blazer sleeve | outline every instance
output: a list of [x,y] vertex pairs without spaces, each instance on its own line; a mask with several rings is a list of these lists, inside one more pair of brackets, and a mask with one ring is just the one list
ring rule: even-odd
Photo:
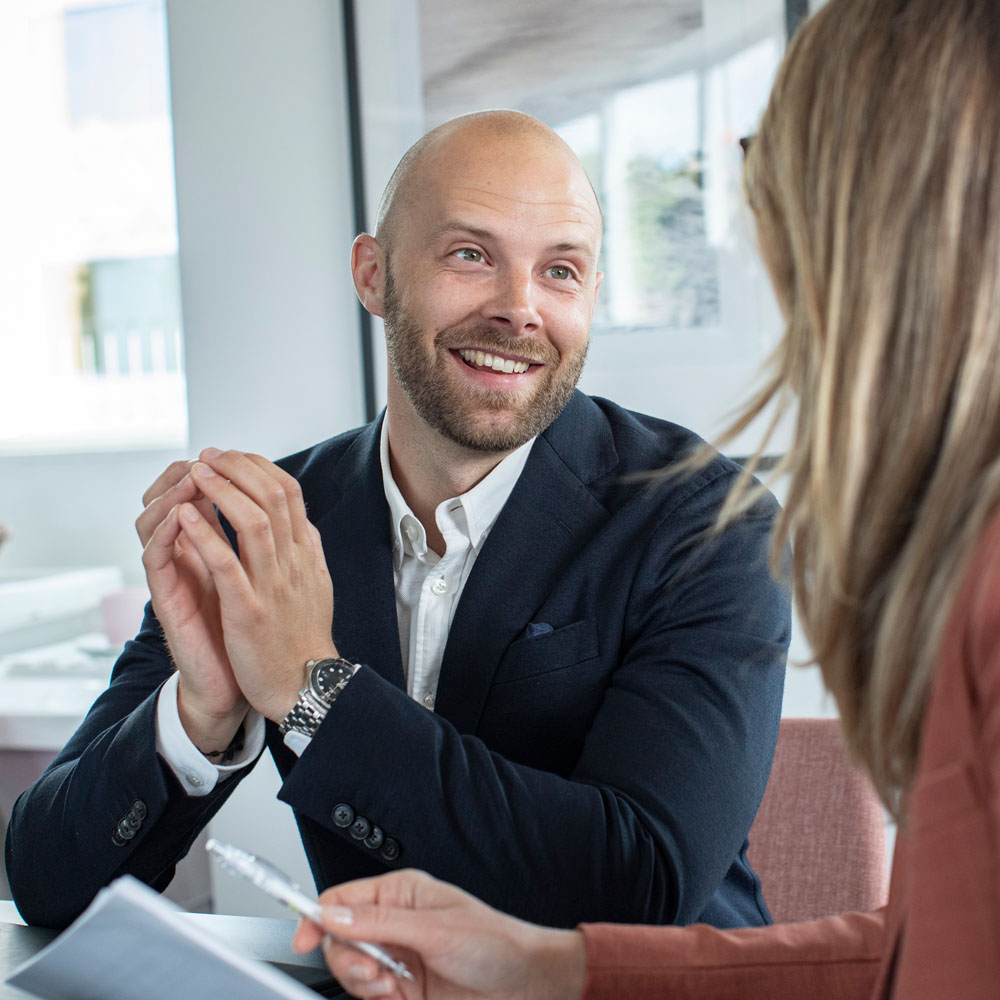
[[582,925],[586,955],[586,978],[583,1000],[618,1000],[668,997],[675,1000],[745,1000],[749,997],[765,997],[769,1000],[864,1000],[871,996],[881,964],[885,929],[885,909],[870,914],[856,913],[802,923],[724,931],[698,924],[684,928],[660,928],[606,924]]
[[[705,913],[731,868],[736,867],[769,774],[780,714],[789,611],[788,593],[767,569],[770,516],[749,519],[713,544],[694,545],[711,525],[720,495],[693,500],[684,511],[666,511],[631,578],[608,574],[607,580],[629,596],[626,622],[604,623],[615,661],[573,768],[561,775],[500,755],[477,735],[459,732],[447,719],[420,706],[371,669],[361,670],[334,704],[306,751],[289,772],[278,796],[309,820],[303,835],[317,857],[323,843],[365,855],[371,873],[402,866],[417,867],[462,887],[502,910],[545,925],[570,927],[582,920],[691,924]],[[750,919],[731,918],[726,927],[763,921],[753,874],[743,866]],[[337,861],[315,875],[328,884],[357,876],[359,868]],[[401,848],[389,860],[364,837],[370,825]],[[561,736],[551,686],[543,703],[553,714],[551,740]],[[335,813],[343,815],[364,817],[360,828],[338,824]],[[529,681],[523,698],[539,700]],[[515,707],[508,727],[518,726]],[[679,531],[693,544],[679,544]]]
[[137,639],[128,642],[114,669],[109,687],[100,695],[71,739],[36,782],[19,796],[13,808],[6,836],[5,861],[13,899],[26,923],[63,928],[85,909],[99,889],[120,875],[130,873],[161,892],[172,879],[176,864],[187,852],[196,836],[248,771],[230,777],[206,797],[189,797],[155,750],[155,716],[158,691],[173,669],[158,623],[149,605]]

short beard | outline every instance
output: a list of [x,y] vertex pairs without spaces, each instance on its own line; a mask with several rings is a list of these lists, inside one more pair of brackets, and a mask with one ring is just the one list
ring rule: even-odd
[[[508,454],[545,430],[566,406],[580,378],[587,354],[587,345],[570,359],[563,359],[553,345],[523,337],[508,337],[495,327],[484,325],[445,328],[434,337],[434,352],[428,355],[419,324],[406,314],[399,301],[391,270],[387,259],[383,306],[387,353],[393,376],[420,417],[446,438],[469,450],[486,454]],[[546,371],[536,379],[537,384],[514,421],[503,421],[502,416],[511,412],[512,393],[488,391],[471,385],[462,388],[460,397],[455,386],[437,360],[439,353],[471,344],[546,365]],[[487,419],[472,420],[475,409],[494,411],[498,417],[496,424]],[[557,370],[561,360],[567,364],[561,372]]]

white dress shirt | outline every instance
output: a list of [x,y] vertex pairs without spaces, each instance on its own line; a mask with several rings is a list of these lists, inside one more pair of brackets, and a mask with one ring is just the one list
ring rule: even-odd
[[[435,522],[445,541],[445,551],[440,556],[427,546],[426,530],[407,504],[393,478],[390,465],[387,421],[383,421],[380,442],[380,456],[384,490],[390,510],[396,602],[402,663],[409,696],[433,711],[442,659],[454,613],[477,556],[523,470],[534,438],[503,459],[482,481],[461,496],[444,500],[435,510]],[[261,752],[264,739],[263,718],[251,708],[245,721],[245,748],[227,765],[214,765],[192,743],[181,725],[177,709],[177,676],[176,672],[161,689],[156,714],[156,748],[190,796],[208,795],[219,781],[248,764]],[[309,744],[309,737],[291,730],[285,737],[286,744],[299,756]]]
[[384,491],[390,510],[397,612],[403,669],[409,695],[431,710],[434,706],[441,663],[455,610],[479,552],[523,470],[534,438],[501,461],[485,478],[463,495],[445,500],[435,510],[435,522],[445,541],[445,552],[440,556],[428,547],[425,529],[409,508],[391,474],[387,428],[383,422],[380,447]]

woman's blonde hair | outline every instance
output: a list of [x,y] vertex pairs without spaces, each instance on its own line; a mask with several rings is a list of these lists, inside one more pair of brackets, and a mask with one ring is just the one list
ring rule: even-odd
[[[769,407],[796,414],[794,443],[779,471],[789,473],[789,489],[774,541],[793,544],[795,594],[805,631],[839,709],[849,747],[868,770],[887,807],[900,819],[917,761],[922,721],[947,619],[973,548],[1000,501],[1000,13],[995,0],[830,0],[799,32],[789,48],[746,163],[745,182],[761,245],[787,324],[760,391],[733,426],[733,436]],[[746,493],[732,498],[730,513],[749,502]]]

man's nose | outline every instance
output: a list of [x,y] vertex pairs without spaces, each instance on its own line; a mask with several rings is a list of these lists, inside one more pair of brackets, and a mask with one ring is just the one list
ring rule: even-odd
[[483,304],[482,311],[485,319],[493,325],[500,327],[513,336],[533,334],[542,326],[542,320],[538,308],[538,290],[532,273],[510,270],[497,276],[493,296]]

